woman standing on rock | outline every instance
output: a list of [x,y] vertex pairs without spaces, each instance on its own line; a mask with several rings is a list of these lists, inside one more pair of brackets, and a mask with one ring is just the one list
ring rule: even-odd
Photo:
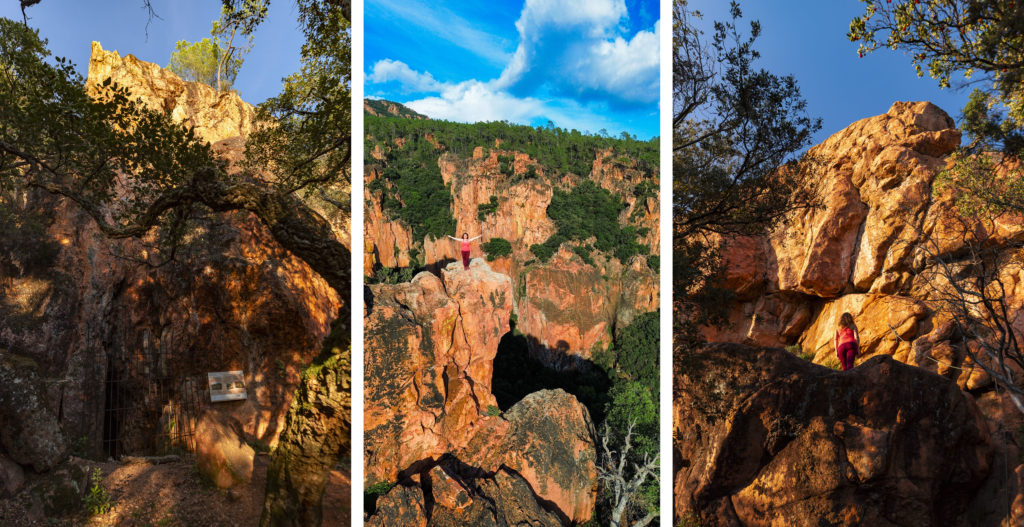
[[471,242],[481,237],[483,235],[472,238],[468,238],[468,233],[464,232],[463,236],[461,239],[449,235],[448,237],[461,243],[461,250],[464,269],[468,271],[469,267]]
[[859,333],[850,313],[847,312],[842,314],[839,323],[839,327],[835,334],[834,341],[837,355],[839,359],[843,372],[854,367],[854,361],[859,351]]

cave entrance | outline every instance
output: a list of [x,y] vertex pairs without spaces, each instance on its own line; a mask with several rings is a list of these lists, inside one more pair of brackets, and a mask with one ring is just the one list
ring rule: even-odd
[[107,362],[107,371],[105,380],[102,443],[102,451],[107,458],[118,459],[123,455],[123,444],[120,432],[123,420],[130,401],[129,394],[124,385],[124,375],[111,356]]
[[102,446],[102,453],[108,458],[119,459],[125,455],[155,455],[193,451],[195,446],[194,435],[196,422],[209,397],[207,392],[205,375],[194,374],[187,366],[192,363],[188,357],[174,356],[161,352],[146,356],[134,355],[123,361],[113,357],[108,358],[104,395]]
[[[576,370],[558,370],[538,360],[530,350],[531,346],[543,347],[536,338],[517,331],[515,321],[510,319],[508,332],[502,336],[494,362],[492,382],[492,390],[502,411],[506,411],[528,394],[541,390],[559,388],[573,395],[587,407],[593,422],[598,423],[604,420],[604,409],[612,383],[606,372],[591,361],[583,360]],[[549,349],[542,356],[556,356],[557,349]]]

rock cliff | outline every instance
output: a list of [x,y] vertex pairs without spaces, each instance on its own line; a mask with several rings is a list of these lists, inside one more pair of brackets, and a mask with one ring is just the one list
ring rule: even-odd
[[423,271],[407,283],[371,285],[367,297],[365,335],[365,464],[368,489],[394,483],[376,502],[368,522],[372,525],[500,525],[511,520],[546,526],[588,521],[594,509],[596,481],[594,433],[588,410],[571,395],[561,390],[544,390],[528,395],[502,414],[492,393],[493,362],[502,336],[509,331],[509,317],[513,309],[512,278],[492,270],[482,259],[473,259],[467,272],[459,261],[442,268],[440,277]]
[[[1024,234],[1024,225],[1016,217],[1004,217],[989,225],[959,215],[948,192],[935,192],[933,185],[939,172],[948,166],[947,156],[960,144],[960,134],[947,114],[933,104],[896,102],[886,114],[857,121],[808,152],[824,163],[818,178],[823,204],[820,208],[791,213],[771,236],[763,238],[740,238],[721,241],[729,286],[737,295],[727,327],[707,329],[708,340],[779,346],[795,345],[818,364],[836,363],[831,341],[839,316],[846,311],[853,315],[863,340],[860,361],[878,354],[893,355],[894,359],[942,373],[975,390],[988,385],[957,350],[947,314],[940,313],[935,277],[927,262],[942,258],[956,262],[970,243],[999,247],[1007,258],[1017,253],[1016,243]],[[1024,300],[1013,285],[1008,296],[1009,319],[1015,320]],[[1019,266],[1006,266],[1007,283],[1018,284]]]
[[[194,421],[202,407],[209,404],[206,375],[208,371],[244,370],[249,401],[221,406],[249,441],[275,444],[303,366],[319,354],[321,342],[343,303],[336,293],[304,263],[281,248],[255,217],[247,213],[231,213],[204,220],[173,262],[154,268],[136,259],[147,254],[149,239],[114,242],[103,237],[86,215],[64,200],[31,191],[3,204],[25,220],[14,243],[3,243],[0,270],[0,346],[38,362],[50,405],[81,454],[118,456],[125,453],[146,453],[190,445]],[[228,157],[240,157],[243,138],[252,129],[254,110],[234,93],[222,93],[204,85],[184,82],[159,66],[104,50],[94,42],[86,90],[109,77],[150,106],[167,111],[173,118],[186,123]],[[335,231],[348,231],[347,219],[339,218]]]

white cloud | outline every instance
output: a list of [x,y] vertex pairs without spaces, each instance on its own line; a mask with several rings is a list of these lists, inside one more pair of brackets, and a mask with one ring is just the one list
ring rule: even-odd
[[374,64],[371,73],[365,78],[371,83],[383,83],[395,81],[401,84],[405,92],[436,92],[442,90],[446,85],[435,80],[429,72],[421,73],[412,69],[404,62],[388,59],[383,59]]
[[430,97],[405,103],[409,107],[432,118],[466,122],[506,120],[517,122],[528,122],[538,115],[542,114],[544,105],[541,101],[529,97],[518,98],[499,90],[494,90],[489,84],[473,80],[447,87],[436,97]]
[[498,86],[516,91],[530,91],[547,84],[553,92],[630,104],[649,104],[658,101],[660,20],[651,31],[639,31],[629,41],[618,35],[620,24],[627,15],[624,0],[603,0],[570,4],[555,0],[528,0],[516,24],[520,37],[519,45],[497,81]]

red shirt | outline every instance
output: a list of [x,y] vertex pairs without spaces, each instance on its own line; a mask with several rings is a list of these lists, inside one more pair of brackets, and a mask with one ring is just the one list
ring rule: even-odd
[[835,343],[836,349],[842,344],[850,342],[857,342],[857,338],[853,328],[843,327],[836,332],[835,339]]
[[462,239],[461,241],[460,239],[461,245],[461,251],[464,252],[470,252],[471,248],[471,241],[467,239]]

